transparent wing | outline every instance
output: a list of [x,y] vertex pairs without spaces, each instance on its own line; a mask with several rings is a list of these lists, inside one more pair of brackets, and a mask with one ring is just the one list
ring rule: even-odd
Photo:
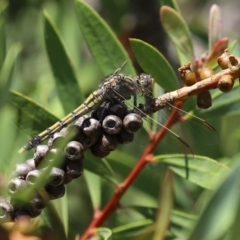
[[[144,127],[147,132],[145,136],[141,133],[141,137],[136,137],[137,141],[144,144],[152,138],[156,132],[162,131],[164,135],[162,138],[157,150],[160,153],[175,153],[194,154],[198,153],[197,149],[199,148],[199,145],[213,145],[217,144],[218,140],[218,134],[216,130],[208,123],[204,120],[183,110],[169,104],[165,108],[151,115],[145,115],[144,120]],[[149,93],[150,89],[145,89],[143,92],[147,93],[148,97],[145,98],[144,94],[137,94],[137,100],[133,101],[139,104],[143,104],[147,101],[149,101],[149,96],[153,93]],[[129,109],[134,109],[135,105],[132,100],[125,101],[125,102]],[[170,127],[166,127],[166,125],[170,120],[172,123]],[[175,114],[172,114],[174,110]]]

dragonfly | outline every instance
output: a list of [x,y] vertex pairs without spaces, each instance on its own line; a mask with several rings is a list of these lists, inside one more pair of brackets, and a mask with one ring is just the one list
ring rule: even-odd
[[101,83],[98,88],[98,89],[91,93],[85,101],[78,107],[66,116],[45,130],[34,137],[24,146],[17,152],[21,153],[27,151],[35,147],[55,133],[72,122],[76,119],[82,116],[91,112],[100,106],[104,102],[110,99],[115,101],[120,102],[124,100],[129,100],[132,96],[134,99],[134,105],[136,105],[136,95],[139,93],[151,99],[151,95],[150,97],[152,87],[155,81],[147,74],[135,79],[130,76],[127,76],[121,73],[120,73],[126,62],[124,62],[121,67],[117,69],[112,73],[102,79]]
[[[35,147],[58,131],[72,122],[77,118],[89,113],[96,109],[105,102],[126,102],[133,97],[133,103],[128,103],[128,105],[148,121],[167,130],[170,136],[171,140],[166,140],[166,149],[173,148],[171,144],[172,140],[176,139],[187,148],[191,148],[185,140],[177,133],[177,130],[172,130],[166,127],[159,121],[152,118],[137,106],[138,96],[141,95],[145,102],[151,102],[153,99],[153,93],[154,79],[150,75],[143,73],[138,76],[139,77],[134,78],[121,73],[122,69],[126,63],[125,61],[122,66],[114,71],[114,72],[103,78],[97,90],[91,93],[85,101],[78,107],[66,116],[33,138],[24,146],[18,151],[20,153],[31,149]],[[201,131],[197,129],[203,129],[202,125],[206,127],[211,130],[210,132],[215,132],[215,130],[212,126],[202,119],[191,114],[191,118],[195,120],[193,122],[196,124],[191,127],[196,131],[204,135],[206,140],[209,138],[209,131]],[[168,114],[164,114],[164,111],[175,108],[170,102],[164,110],[160,110],[162,118],[166,121]],[[182,116],[188,113],[178,108],[178,117],[183,119]],[[180,122],[178,118],[175,122]]]

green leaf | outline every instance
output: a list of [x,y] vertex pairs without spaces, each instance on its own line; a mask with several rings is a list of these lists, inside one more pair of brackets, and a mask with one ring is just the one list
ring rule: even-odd
[[141,40],[135,39],[131,39],[130,42],[132,49],[137,60],[140,65],[144,71],[152,76],[159,85],[167,91],[171,91],[177,89],[179,86],[177,77],[174,71],[167,60],[166,59],[159,51],[149,44]]
[[156,222],[154,228],[154,233],[153,240],[158,240],[165,239],[165,235],[167,231],[169,225],[170,219],[170,215],[173,205],[173,177],[171,171],[167,171],[162,183],[161,194],[159,201],[158,212],[156,218]]
[[98,228],[95,230],[98,237],[99,235],[100,239],[105,240],[112,240],[112,233],[111,229],[107,228],[105,228],[101,227],[103,228]]
[[18,113],[18,119],[16,123],[18,127],[28,134],[32,136],[37,134],[43,130],[48,126],[52,126],[51,125],[59,120],[58,118],[41,106],[29,98],[20,93],[13,91],[11,91],[9,97],[10,103],[17,109]]
[[44,214],[42,214],[45,222],[46,223],[54,230],[54,233],[53,233],[56,238],[56,239],[63,240],[67,240],[67,238],[65,232],[63,223],[58,213],[58,212],[50,202],[48,205],[43,211]]
[[21,50],[23,48],[19,45],[21,44],[13,44],[8,51],[6,55],[3,63],[1,68],[0,75],[0,97],[1,95],[0,102],[0,109],[2,105],[3,106],[7,99],[9,92],[9,90],[13,80],[13,76],[12,76],[14,68],[14,66]]
[[180,13],[180,11],[179,6],[178,6],[176,1],[174,0],[160,0],[161,7],[162,6],[168,6],[174,9],[178,12]]
[[130,59],[127,53],[110,28],[99,15],[89,5],[82,1],[78,0],[76,3],[76,10],[78,22],[82,33],[92,55],[95,60],[101,69],[104,75],[108,75],[112,72],[118,68],[127,60],[127,63],[123,70],[124,73],[130,75],[137,75],[133,67]]
[[129,223],[112,229],[113,237],[115,239],[143,239],[139,237],[141,236],[139,235],[145,234],[143,228],[147,227],[151,225],[152,225],[153,221],[149,219],[144,219],[142,220],[141,220]]
[[86,152],[86,159],[87,159],[84,163],[84,168],[91,172],[92,172],[109,181],[115,185],[117,185],[118,181],[117,181],[114,173],[112,169],[108,163],[105,159],[100,159],[95,157],[91,154],[88,152]]
[[190,240],[202,239],[207,240],[217,240],[224,236],[229,230],[232,224],[237,211],[239,200],[240,202],[240,191],[239,193],[240,185],[240,166],[237,166],[226,178],[218,188],[213,195],[211,199],[205,208],[200,218],[189,239]]
[[86,170],[84,170],[84,177],[88,186],[88,188],[92,202],[94,210],[96,210],[100,209],[101,203],[101,180],[100,176]]
[[70,59],[68,55],[62,39],[55,25],[48,14],[45,11],[44,15],[45,23],[45,42],[48,55],[49,59],[55,79],[56,83],[56,88],[63,107],[65,112],[65,113],[69,113],[83,102],[83,98],[81,96],[79,87],[73,66]]
[[163,6],[160,11],[161,18],[163,26],[165,30],[173,42],[174,45],[178,53],[181,65],[185,64],[194,60],[193,43],[192,45],[191,35],[187,25],[185,21],[179,13],[173,9],[169,7],[165,6]]
[[[196,222],[197,218],[196,216],[185,213],[180,211],[174,210],[172,210],[170,220],[171,218],[171,227],[169,230],[170,233],[177,237],[186,237],[182,231],[181,230],[183,229],[188,231],[192,229],[193,224]],[[156,211],[157,213],[158,208],[150,207],[134,206],[130,206],[130,208],[142,214],[145,218],[155,220],[156,216]]]
[[66,236],[67,236],[69,228],[68,226],[69,220],[68,213],[69,215],[68,206],[68,201],[67,188],[65,188],[66,192],[64,196],[60,198],[53,202],[53,206],[54,205],[56,209],[58,209],[59,216],[61,220],[64,230]]
[[[136,163],[137,159],[137,157],[129,154],[123,151],[118,150],[114,150],[107,158],[113,169],[121,176],[121,177],[122,182],[134,167]],[[136,179],[132,185],[140,191],[144,191],[144,194],[147,194],[154,197],[153,198],[155,203],[156,194],[159,190],[159,183],[157,182],[159,178],[159,171],[156,170],[158,174],[154,174],[152,171],[150,174],[146,171],[142,171],[141,173]],[[136,151],[140,152],[139,145],[138,144]],[[142,204],[144,204],[144,200],[142,198]],[[132,144],[133,153],[134,152],[134,148]],[[151,188],[148,187],[151,186]]]
[[5,20],[4,16],[6,13],[5,14],[5,10],[7,7],[7,2],[5,1],[1,1],[0,6],[0,69],[1,69],[3,62],[5,58],[6,52],[6,31]]
[[188,180],[204,188],[209,189],[213,189],[216,185],[228,171],[228,167],[216,161],[209,158],[203,156],[195,155],[192,157],[188,155],[188,169],[186,170],[185,155],[179,154],[174,154],[170,155],[163,155],[155,156],[154,159],[155,161],[164,163],[177,174],[182,177],[186,178],[186,172],[188,170]]

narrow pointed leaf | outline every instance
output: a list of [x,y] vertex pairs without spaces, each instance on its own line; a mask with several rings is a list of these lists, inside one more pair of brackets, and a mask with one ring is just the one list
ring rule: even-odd
[[47,127],[60,120],[51,113],[35,102],[29,98],[20,93],[13,91],[11,91],[9,97],[10,102],[18,111],[18,119],[17,123],[16,123],[18,127],[28,134],[32,136],[42,131]]
[[44,210],[44,219],[47,224],[54,230],[54,234],[56,238],[56,239],[63,240],[67,240],[67,239],[64,228],[62,221],[62,220],[58,214],[58,213],[54,207],[50,202],[47,207]]
[[142,219],[144,220],[135,221],[127,224],[121,225],[123,226],[116,227],[112,229],[114,239],[142,239],[141,237],[146,234],[148,234],[149,234],[149,232],[146,228],[146,231],[145,230],[145,228],[150,226],[151,228],[151,233],[153,229],[151,226],[153,222],[152,220],[148,219]]
[[84,177],[88,186],[88,188],[92,202],[94,211],[95,210],[99,210],[101,205],[101,180],[100,176],[89,171],[85,170],[84,171]]
[[180,11],[179,6],[178,6],[176,1],[174,0],[160,0],[161,7],[162,6],[168,6],[174,9],[180,13]]
[[171,91],[177,89],[179,86],[177,77],[169,63],[166,59],[159,51],[149,44],[141,40],[135,39],[131,39],[130,42],[132,49],[137,60],[140,65],[144,71],[145,72],[151,75],[159,85],[167,91]]
[[185,21],[180,14],[173,9],[169,7],[165,6],[163,6],[160,11],[161,20],[164,28],[167,33],[171,39],[178,53],[181,65],[185,64],[188,62],[192,62],[194,58],[193,47],[191,39],[191,35],[187,25]]
[[2,1],[0,4],[0,69],[1,69],[3,62],[5,58],[6,52],[6,24],[5,20],[7,20],[4,18],[6,7],[7,9],[7,2]]
[[89,48],[93,57],[101,69],[104,75],[108,75],[116,69],[120,67],[126,60],[127,63],[123,70],[124,73],[130,75],[137,75],[133,67],[130,59],[127,53],[110,28],[106,23],[99,15],[96,11],[92,9],[89,5],[82,1],[78,0],[76,3],[76,9],[77,17],[80,29]]
[[69,219],[68,214],[69,216],[68,202],[68,198],[67,189],[66,187],[66,192],[64,196],[58,199],[58,201],[54,201],[53,204],[58,211],[60,219],[61,219],[65,234],[67,236],[69,228],[68,223],[69,225]]
[[95,231],[97,236],[101,238],[99,239],[106,240],[112,240],[112,233],[111,229],[107,228],[103,228],[104,227],[100,228],[97,228]]
[[[195,223],[197,219],[197,217],[193,215],[188,214],[180,211],[174,210],[173,211],[172,209],[170,218],[171,220],[171,228],[168,230],[177,237],[186,237],[182,231],[180,230],[183,229],[188,230],[188,231],[192,229],[192,227]],[[130,208],[136,211],[144,216],[145,218],[155,220],[157,210],[159,209],[157,208],[150,207],[134,206],[130,206]]]
[[162,183],[161,193],[160,197],[159,202],[158,212],[156,218],[156,222],[154,227],[155,231],[154,233],[153,240],[161,240],[165,239],[165,235],[166,235],[170,220],[170,216],[173,205],[173,178],[172,174],[169,170],[166,174]]
[[108,163],[105,159],[100,159],[95,157],[91,154],[88,152],[86,152],[86,158],[88,160],[84,162],[84,168],[92,172],[109,181],[115,185],[118,183],[114,173],[112,169]]
[[9,92],[10,87],[13,80],[13,77],[12,77],[14,66],[21,50],[22,48],[20,44],[13,44],[9,49],[5,57],[2,65],[0,68],[0,108],[2,107],[7,100],[7,99]]
[[55,25],[48,14],[45,11],[44,15],[45,25],[45,42],[48,55],[49,59],[55,79],[56,87],[61,103],[66,114],[70,112],[82,103],[83,99],[80,94],[80,90],[75,73],[71,60],[68,55],[62,39]]
[[161,162],[168,165],[169,168],[175,173],[182,177],[186,178],[186,171],[188,171],[188,180],[204,188],[209,189],[213,189],[216,185],[228,171],[228,167],[216,161],[206,157],[196,155],[193,157],[188,157],[188,169],[186,169],[185,159],[185,155],[177,154],[171,155],[160,155],[155,157],[154,160],[158,162]]
[[240,166],[237,166],[226,178],[218,188],[213,195],[211,199],[205,208],[200,218],[189,239],[190,240],[202,239],[207,240],[216,240],[220,239],[228,232],[230,228],[233,223],[237,210],[240,197],[239,188],[240,190]]

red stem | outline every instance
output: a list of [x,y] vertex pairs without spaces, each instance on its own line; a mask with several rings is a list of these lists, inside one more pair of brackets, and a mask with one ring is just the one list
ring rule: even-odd
[[[161,130],[157,133],[154,136],[151,140],[140,158],[135,166],[126,178],[123,183],[122,183],[118,185],[114,194],[103,210],[94,215],[94,217],[83,235],[78,239],[82,240],[86,240],[91,236],[94,234],[94,229],[102,225],[103,223],[110,215],[112,213],[116,210],[119,205],[119,201],[129,187],[140,173],[144,167],[147,163],[151,162],[151,157],[154,151],[159,143],[164,137],[167,132],[167,128],[169,128],[174,124],[176,123],[175,116],[177,114],[177,109],[173,109],[168,119],[164,125],[166,128],[161,128]],[[182,101],[178,106],[182,105]]]

